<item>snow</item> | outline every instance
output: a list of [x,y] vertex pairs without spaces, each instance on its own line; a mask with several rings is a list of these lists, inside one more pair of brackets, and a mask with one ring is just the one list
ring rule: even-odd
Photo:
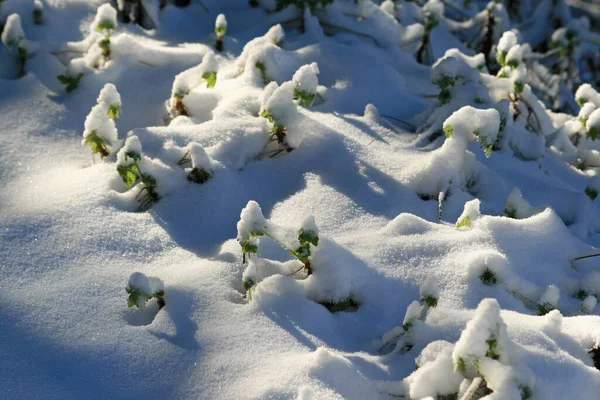
[[99,31],[100,32],[108,33],[116,29],[117,25],[117,13],[115,9],[109,4],[103,4],[98,8],[94,19],[90,27],[93,32]]
[[21,20],[19,14],[12,14],[7,17],[6,22],[4,28],[2,32],[1,39],[5,47],[18,46],[24,40],[25,36],[23,29],[21,25]]
[[307,93],[314,94],[316,93],[318,84],[318,75],[319,71],[317,63],[313,63],[309,65],[304,65],[299,68],[293,76],[292,80],[294,83],[297,90],[303,91]]
[[106,103],[102,102],[102,103],[95,105],[91,110],[85,120],[83,135],[84,141],[81,143],[84,144],[86,138],[93,133],[104,140],[109,149],[114,149],[117,145],[118,133],[114,121],[107,116],[108,110]]
[[142,154],[142,146],[140,141],[138,137],[133,134],[126,139],[124,144],[117,154],[117,160],[116,164],[122,166],[126,166],[130,165],[134,163],[134,159],[128,156],[127,157],[127,153],[135,153],[141,156]]
[[[45,1],[43,25],[34,24],[30,0],[4,0],[0,18],[19,13],[30,47],[24,75],[16,80],[16,48],[0,48],[0,131],[0,399],[136,398],[265,399],[460,399],[481,384],[493,390],[488,399],[520,399],[523,388],[531,389],[531,399],[595,399],[600,389],[600,375],[588,351],[600,341],[598,249],[600,201],[590,195],[600,191],[600,142],[591,138],[582,122],[596,124],[596,87],[578,84],[594,80],[586,58],[590,43],[576,45],[574,73],[550,68],[557,59],[545,48],[556,26],[566,26],[583,12],[567,2],[522,2],[518,10],[490,4],[497,19],[490,44],[483,41],[488,2],[429,2],[426,10],[439,12],[421,63],[414,60],[425,32],[422,2],[336,1],[325,9],[269,11],[265,0],[256,8],[235,0],[203,0],[182,8],[143,0],[158,23],[149,28],[115,18],[107,60],[97,45],[106,35],[91,28],[96,16],[114,17],[109,1]],[[154,298],[141,309],[128,306],[127,284],[151,292],[164,291],[164,307]],[[507,78],[498,78],[494,52],[506,50],[528,70],[507,69]],[[93,131],[111,143],[101,162],[80,139]],[[222,13],[229,22],[221,51],[217,53],[214,30]],[[77,76],[84,73],[77,87],[68,93],[57,75]],[[442,105],[437,80],[452,77],[448,101]],[[297,104],[297,89],[316,94],[314,105]],[[210,178],[200,184],[189,179],[194,168],[206,170]],[[594,18],[581,38],[598,40]],[[215,87],[207,87],[204,72],[218,73]],[[521,75],[524,90],[516,96],[511,85]],[[454,368],[458,357],[466,359],[465,372]],[[279,127],[286,143],[279,143],[272,130]],[[123,180],[123,171],[133,172],[131,186]],[[135,212],[152,195],[147,211]],[[123,107],[118,120],[110,108]],[[265,77],[255,65],[265,62]]]
[[579,86],[575,94],[575,97],[578,103],[582,105],[588,102],[593,103],[596,107],[600,107],[600,94],[589,84],[586,83]]
[[113,84],[107,83],[101,90],[97,99],[97,104],[104,103],[107,108],[113,107],[120,110],[121,104],[121,97],[117,90],[116,86]]
[[498,44],[497,48],[499,52],[503,53],[506,55],[510,50],[512,48],[517,45],[518,40],[516,34],[512,31],[508,31],[504,32],[498,43]]
[[215,22],[215,29],[218,30],[226,31],[227,27],[227,21],[224,14],[219,14],[216,19]]

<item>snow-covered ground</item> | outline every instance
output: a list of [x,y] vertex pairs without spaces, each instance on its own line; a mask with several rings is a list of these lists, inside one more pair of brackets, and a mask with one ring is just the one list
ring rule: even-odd
[[[589,351],[600,346],[600,257],[576,258],[597,253],[600,242],[600,142],[600,100],[593,65],[570,83],[572,63],[550,77],[538,50],[549,39],[577,63],[598,49],[598,7],[586,2],[520,1],[521,12],[504,4],[473,1],[470,6],[430,0],[427,4],[337,0],[326,7],[275,10],[277,1],[214,0],[192,1],[186,8],[145,0],[144,27],[122,21],[109,3],[99,0],[6,0],[0,3],[0,20],[5,21],[0,62],[0,399],[161,398],[202,399],[599,399],[600,374]],[[495,15],[496,31],[486,35],[476,29]],[[494,41],[487,58],[476,51],[489,35]],[[530,10],[536,22],[520,22]],[[571,48],[573,31],[581,41]]]

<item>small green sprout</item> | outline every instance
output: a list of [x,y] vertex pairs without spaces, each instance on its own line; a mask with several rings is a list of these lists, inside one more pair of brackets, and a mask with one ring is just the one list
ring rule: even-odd
[[437,307],[438,301],[438,300],[436,297],[432,296],[426,296],[420,299],[420,301],[424,303],[427,307],[433,308]]
[[267,84],[271,81],[270,80],[267,76],[266,73],[266,65],[261,61],[257,61],[255,64],[255,66],[259,71],[261,74],[264,83]]
[[447,125],[443,128],[446,138],[450,138],[452,136],[453,132],[453,127],[451,125]]
[[574,295],[574,297],[580,300],[584,300],[588,295],[588,293],[583,289],[579,289]]
[[592,201],[595,200],[598,195],[598,191],[594,189],[587,187],[586,186],[585,193]]
[[293,98],[299,102],[299,103],[309,107],[313,105],[316,97],[316,93],[311,93],[304,91],[296,89],[295,88]]
[[225,36],[227,28],[227,22],[225,16],[222,14],[218,14],[215,24],[215,30],[216,38],[215,47],[217,51],[221,52],[223,49],[223,37]]
[[215,86],[217,79],[217,73],[213,71],[214,72],[205,72],[202,77],[206,82],[207,84],[207,88],[212,88]]
[[107,140],[103,139],[99,137],[96,130],[93,130],[84,140],[84,144],[89,146],[93,154],[100,154],[100,158],[103,159],[110,154],[106,145],[111,146],[111,143]]
[[35,8],[32,13],[34,22],[37,25],[41,25],[43,22],[43,9],[39,8]]
[[256,284],[255,280],[252,278],[247,278],[242,282],[242,286],[247,292],[249,300],[252,300],[252,295],[251,290]]
[[486,267],[485,269],[479,277],[482,282],[486,285],[493,285],[497,284],[498,280],[495,273],[490,269]]
[[508,218],[517,219],[517,213],[516,209],[512,208],[505,208],[504,212],[505,214]]
[[136,272],[130,276],[129,281],[125,289],[128,295],[128,308],[135,307],[143,309],[148,301],[154,297],[156,300],[160,311],[165,305],[164,294],[164,284],[159,278],[151,277],[147,277],[144,273]]
[[496,360],[497,360],[501,357],[496,353],[497,345],[497,339],[493,337],[492,337],[485,341],[488,346],[488,349],[486,353],[486,357]]
[[537,303],[538,315],[545,315],[556,308],[555,306],[548,302],[544,302],[546,303],[538,304]]
[[471,228],[471,221],[470,217],[466,216],[466,217],[456,223],[456,227],[458,228],[465,227]]
[[600,137],[600,127],[598,126],[594,126],[590,128],[586,133],[587,138],[588,138],[594,141],[598,138]]

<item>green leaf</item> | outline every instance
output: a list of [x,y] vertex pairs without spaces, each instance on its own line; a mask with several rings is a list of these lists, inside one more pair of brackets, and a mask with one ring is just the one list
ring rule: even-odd
[[532,391],[529,387],[520,385],[519,387],[521,396],[521,400],[531,400],[533,395]]
[[454,366],[454,372],[458,372],[457,371],[463,374],[464,376],[466,373],[466,364],[465,360],[461,357],[459,357]]
[[451,92],[446,88],[442,89],[438,95],[438,100],[439,100],[441,104],[447,104],[451,99]]
[[577,104],[581,107],[587,102],[589,101],[585,98],[581,98],[577,100]]
[[247,291],[248,291],[257,284],[253,278],[248,278],[242,281],[242,287]]
[[188,180],[195,183],[202,184],[209,180],[211,176],[211,174],[205,170],[201,168],[193,168],[191,172],[190,172],[188,176]]
[[316,93],[311,93],[304,91],[296,89],[295,88],[293,98],[299,102],[300,104],[304,104],[305,106],[309,107],[313,105],[316,97]]
[[470,217],[466,216],[461,220],[456,223],[456,227],[459,228],[463,227],[467,227],[471,228],[471,221]]
[[141,159],[141,155],[137,152],[133,151],[129,151],[125,153],[125,160],[131,159],[136,163],[140,161]]
[[319,243],[319,239],[318,235],[314,232],[310,230],[308,230],[300,229],[298,233],[298,239],[301,245],[306,245],[304,244],[309,243],[316,247]]
[[110,106],[107,113],[107,116],[112,119],[119,118],[120,114],[120,106],[115,104]]
[[517,68],[519,64],[518,60],[511,60],[508,62],[508,66],[509,66],[514,69],[516,69]]
[[587,131],[586,136],[590,139],[594,141],[599,137],[600,137],[600,127],[595,126],[593,127]]
[[445,133],[446,138],[450,138],[453,133],[453,127],[450,125],[446,125],[443,129]]
[[498,281],[496,275],[493,271],[488,268],[486,268],[480,276],[480,280],[486,285],[495,285]]
[[488,344],[488,349],[486,353],[486,357],[496,360],[497,360],[501,357],[496,353],[497,345],[497,339],[492,337],[486,341],[487,346]]
[[437,307],[438,299],[432,296],[426,296],[422,298],[421,297],[421,302],[425,303],[428,307],[433,308]]
[[217,73],[215,72],[205,72],[202,77],[205,81],[206,79],[207,87],[208,88],[212,88],[215,86],[217,79]]
[[248,240],[247,241],[240,243],[242,250],[244,254],[253,254],[257,253],[258,249],[258,247],[257,245],[252,243]]
[[310,245],[309,243],[305,243],[299,247],[294,251],[290,251],[291,255],[296,257],[302,262],[305,264],[309,263],[308,262],[308,258],[310,257],[311,253],[310,249]]
[[598,195],[598,191],[590,188],[586,188],[585,190],[585,194],[593,201]]
[[141,174],[141,179],[144,185],[148,188],[153,188],[157,186],[157,182],[155,178],[152,176],[148,174]]
[[117,165],[117,171],[119,175],[122,179],[125,184],[129,189],[131,187],[137,182],[138,178],[136,172],[138,169],[136,164],[131,164],[126,166],[122,165]]
[[226,28],[222,27],[216,27],[215,30],[216,35],[218,39],[222,39],[223,37],[226,33]]
[[104,38],[98,42],[99,47],[105,51],[109,51],[110,49],[110,39],[108,38]]
[[515,82],[514,85],[514,92],[518,94],[523,92],[524,87],[523,83],[519,82]]
[[[136,306],[139,308],[143,308],[150,296],[149,296],[138,288],[127,286],[125,291],[129,294],[128,299],[128,307],[130,308]],[[142,301],[142,306],[139,305],[140,298]]]
[[517,213],[516,209],[512,208],[505,208],[505,210],[504,211],[506,216],[510,218],[517,219]]
[[441,90],[446,89],[455,85],[455,81],[454,77],[446,75],[442,75],[439,79],[435,80],[432,82],[440,87]]
[[549,313],[551,311],[555,309],[555,307],[550,303],[546,303],[548,302],[541,304],[537,304],[538,312],[539,315],[545,315]]
[[114,30],[115,28],[111,21],[105,20],[101,22],[100,22],[97,27],[97,31],[101,32],[105,30],[108,31]]
[[508,55],[504,52],[500,52],[498,53],[497,54],[497,60],[500,66],[503,67],[506,65],[506,55]]
[[574,294],[574,297],[580,300],[584,300],[588,295],[588,294],[585,290],[581,289]]
[[58,76],[57,75],[57,79],[63,84],[69,84],[71,82],[71,78],[66,76],[67,75],[62,74]]
[[98,136],[95,130],[84,139],[84,144],[89,146],[93,154],[100,153],[102,158],[103,158],[109,155],[108,148],[107,150],[107,145],[110,145],[110,142],[106,140],[106,141]]
[[263,111],[260,115],[265,118],[271,123],[274,124],[275,122],[273,117],[267,110],[263,110]]

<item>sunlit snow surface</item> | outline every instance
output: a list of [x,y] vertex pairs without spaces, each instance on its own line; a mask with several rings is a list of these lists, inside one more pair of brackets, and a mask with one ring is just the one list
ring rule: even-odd
[[[113,59],[101,69],[89,69],[74,92],[67,94],[57,78],[69,58],[51,55],[68,42],[80,42],[87,34],[101,1],[49,0],[44,4],[44,25],[32,24],[33,1],[7,0],[0,5],[1,16],[20,12],[25,35],[37,51],[27,63],[27,75],[15,81],[10,50],[0,48],[0,399],[159,398],[220,399],[389,399],[388,393],[410,393],[415,399],[434,396],[462,379],[453,372],[452,357],[478,340],[473,329],[503,320],[512,374],[520,376],[533,392],[533,399],[598,399],[600,376],[587,352],[600,338],[598,306],[583,316],[575,292],[600,293],[599,257],[573,262],[573,258],[592,253],[600,240],[597,201],[591,202],[583,192],[590,177],[565,163],[554,148],[535,161],[521,161],[508,149],[486,158],[478,143],[465,143],[461,156],[477,173],[478,182],[471,193],[455,187],[445,199],[439,224],[437,199],[423,201],[417,194],[455,172],[442,138],[426,146],[398,120],[410,121],[430,104],[423,96],[436,92],[430,68],[416,63],[411,55],[354,35],[324,36],[313,23],[304,35],[287,29],[283,47],[256,44],[280,87],[302,66],[318,63],[318,87],[310,74],[296,78],[321,96],[310,109],[273,101],[297,149],[283,157],[254,159],[264,146],[270,125],[259,115],[264,86],[250,53],[242,64],[238,58],[246,42],[263,35],[283,18],[249,7],[246,1],[204,0],[208,13],[194,0],[186,10],[169,5],[159,13],[160,28],[147,32],[133,24],[121,24],[112,38]],[[241,212],[250,199],[258,202],[266,219],[293,233],[313,214],[321,240],[313,261],[323,269],[304,281],[276,274],[259,282],[249,303],[241,285],[244,268],[235,229]],[[134,213],[136,190],[127,191],[116,172],[113,158],[93,164],[89,148],[81,146],[84,122],[105,83],[114,83],[122,99],[121,117],[115,121],[120,142],[131,132],[141,140],[143,154],[153,160],[162,199],[148,213]],[[227,16],[226,51],[216,55],[218,76],[216,88],[197,87],[183,99],[190,115],[164,124],[176,74],[198,65],[212,48],[215,19],[220,12]],[[408,305],[420,298],[419,286],[432,276],[439,285],[439,301],[413,336],[414,345],[407,353],[383,356],[377,352],[383,335],[403,323]],[[172,167],[164,145],[184,147],[193,140],[205,149],[214,174],[207,183],[198,186]],[[165,307],[159,312],[154,300],[142,311],[127,308],[126,284],[135,271],[158,277],[165,283]],[[313,300],[337,300],[350,296],[361,302],[357,312],[332,313]],[[291,257],[270,239],[261,239],[258,256],[281,264]],[[524,298],[555,301],[560,311],[541,316]],[[512,219],[502,216],[509,195],[530,218]],[[487,267],[499,281],[488,287],[479,278]],[[437,40],[438,56],[457,43]],[[471,228],[454,226],[463,216],[470,216]],[[415,373],[415,359],[428,363]],[[489,367],[493,376],[506,372]]]

